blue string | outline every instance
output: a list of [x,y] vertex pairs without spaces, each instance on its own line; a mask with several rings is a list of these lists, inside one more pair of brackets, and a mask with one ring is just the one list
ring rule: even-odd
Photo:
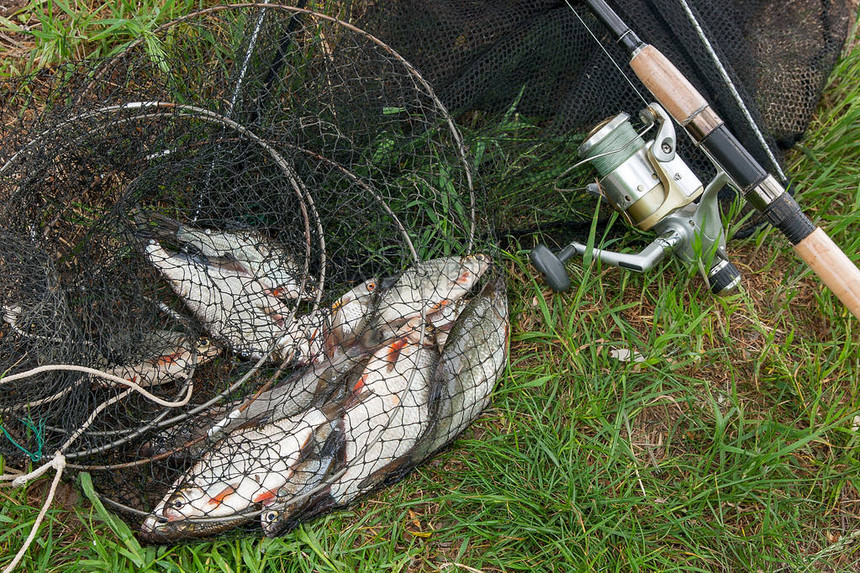
[[0,429],[8,440],[16,447],[26,454],[30,458],[32,462],[39,462],[43,456],[42,452],[44,443],[43,433],[44,429],[44,420],[40,420],[38,426],[29,418],[19,420],[23,425],[34,433],[37,447],[36,452],[31,452],[16,442],[1,423]]

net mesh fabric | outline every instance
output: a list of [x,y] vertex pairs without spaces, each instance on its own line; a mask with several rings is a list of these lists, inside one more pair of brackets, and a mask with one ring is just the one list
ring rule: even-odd
[[[633,116],[646,105],[622,75],[622,71],[648,102],[652,98],[627,67],[628,55],[582,3],[562,0],[457,2],[449,0],[412,0],[404,2],[380,2],[354,9],[362,26],[382,37],[419,68],[448,107],[471,124],[476,116],[496,124],[501,116],[510,126],[504,152],[487,155],[484,165],[489,189],[505,188],[507,181],[517,181],[517,192],[502,192],[499,204],[506,229],[548,228],[554,222],[590,224],[595,205],[582,191],[581,179],[588,168],[571,173],[562,168],[554,172],[547,165],[571,166],[579,160],[574,142],[601,120],[625,110]],[[753,156],[771,172],[781,169],[782,153],[801,138],[816,108],[822,88],[845,43],[849,25],[850,3],[815,0],[710,2],[706,0],[620,0],[610,4],[641,38],[661,50],[707,99]],[[704,181],[712,175],[711,165],[686,137],[679,137],[680,152]],[[507,170],[492,167],[494,159],[508,164]]]
[[0,453],[15,466],[63,451],[70,469],[90,471],[98,494],[151,541],[170,541],[244,527],[272,535],[399,478],[449,442],[480,414],[506,360],[507,305],[485,201],[475,187],[460,134],[429,86],[409,64],[378,39],[333,18],[281,5],[212,8],[159,29],[157,43],[138,43],[113,59],[70,66],[5,86],[0,153],[0,290],[3,294],[0,328],[0,412],[3,428]]

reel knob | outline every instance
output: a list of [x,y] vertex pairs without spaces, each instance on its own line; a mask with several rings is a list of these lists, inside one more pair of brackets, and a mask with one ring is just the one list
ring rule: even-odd
[[724,259],[718,262],[711,270],[708,274],[708,280],[713,294],[718,296],[730,294],[738,285],[741,279],[741,274],[735,265]]
[[530,254],[530,260],[532,264],[539,272],[543,274],[546,282],[555,292],[562,292],[568,289],[571,284],[570,280],[564,265],[565,261],[570,258],[571,254],[564,258],[565,251],[561,251],[562,259],[542,244],[538,244],[532,250]]

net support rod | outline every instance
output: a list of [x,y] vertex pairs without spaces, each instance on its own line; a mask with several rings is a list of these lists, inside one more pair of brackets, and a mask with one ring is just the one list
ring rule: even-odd
[[706,100],[668,58],[653,46],[640,40],[604,0],[585,0],[598,19],[607,26],[631,55],[630,65],[637,77],[672,117],[692,138],[727,174],[746,199],[788,238],[797,253],[843,303],[856,318],[860,321],[860,270],[821,228],[815,226],[784,187],[760,165],[736,138]]

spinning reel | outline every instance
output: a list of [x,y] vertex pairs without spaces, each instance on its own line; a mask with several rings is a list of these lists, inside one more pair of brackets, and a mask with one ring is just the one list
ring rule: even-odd
[[[726,235],[721,221],[717,199],[718,192],[730,179],[718,165],[716,175],[705,187],[676,151],[676,134],[671,118],[660,105],[653,103],[640,112],[640,119],[647,128],[657,127],[654,140],[646,141],[632,128],[629,115],[623,112],[601,123],[593,129],[578,150],[580,155],[593,163],[601,178],[599,184],[588,184],[587,192],[606,199],[623,217],[628,224],[642,231],[654,230],[659,236],[637,255],[593,248],[593,256],[606,264],[638,272],[647,272],[669,254],[674,254],[686,265],[698,268],[714,294],[726,294],[740,283],[740,272],[728,259],[725,250]],[[575,255],[583,255],[588,247],[578,242],[573,242],[556,254],[543,245],[537,245],[530,254],[531,263],[545,276],[546,281],[553,290],[562,292],[571,286],[564,264]]]

